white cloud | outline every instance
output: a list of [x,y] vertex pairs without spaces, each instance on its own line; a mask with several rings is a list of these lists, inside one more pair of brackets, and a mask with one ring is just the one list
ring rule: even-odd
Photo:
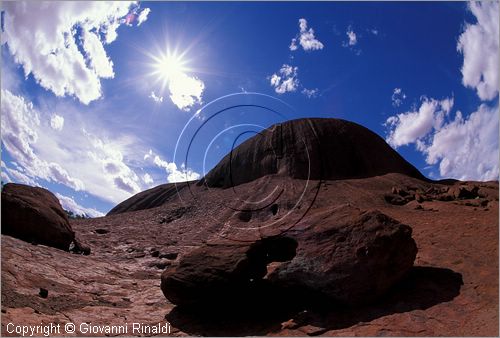
[[125,162],[122,152],[110,142],[101,139],[85,131],[85,134],[90,142],[94,147],[88,151],[88,157],[100,166],[103,174],[107,181],[112,183],[115,187],[124,191],[130,194],[135,194],[141,191],[139,177]]
[[180,169],[176,169],[172,171],[167,171],[168,175],[166,180],[170,183],[172,183],[190,181],[197,180],[200,178],[200,174],[197,173],[189,169],[185,169],[182,165]]
[[452,96],[451,98],[447,98],[440,101],[441,107],[443,111],[446,115],[450,113],[454,105],[454,99]]
[[151,176],[147,173],[145,173],[143,177],[144,184],[145,183],[149,185],[153,183],[154,181]]
[[295,92],[299,85],[299,81],[297,77],[298,67],[294,67],[284,63],[278,73],[274,73],[270,78],[269,77],[271,86],[274,87],[276,93],[281,94],[288,92]]
[[348,26],[347,30],[346,31],[347,40],[342,42],[342,46],[346,48],[348,48],[357,55],[359,56],[361,53],[361,49],[357,46],[358,44],[358,40],[360,36],[355,33],[351,26]]
[[105,44],[109,44],[116,40],[118,36],[117,31],[118,27],[123,23],[123,20],[115,20],[115,21],[111,23],[107,26],[102,27],[101,30],[105,36]]
[[306,95],[308,98],[312,98],[317,97],[319,91],[318,88],[310,89],[305,88],[302,90],[302,94]]
[[84,185],[82,181],[73,177],[63,168],[57,162],[50,162],[43,160],[36,154],[35,147],[39,138],[38,130],[40,130],[40,120],[38,112],[34,109],[31,102],[27,102],[21,97],[13,95],[9,90],[2,90],[2,103],[1,107],[2,119],[1,129],[2,133],[2,143],[11,156],[15,159],[24,170],[23,174],[31,179],[38,178],[66,185],[77,191],[84,189]]
[[34,180],[22,172],[16,169],[9,168],[8,172],[10,176],[16,183],[19,183],[37,187],[39,184]]
[[113,181],[116,187],[131,194],[135,194],[141,191],[140,190],[140,189],[136,182],[132,179],[126,176],[118,176],[114,177]]
[[8,175],[4,170],[2,170],[1,175],[1,180],[4,184],[7,183],[11,182],[12,181]]
[[[22,65],[26,76],[32,74],[38,83],[44,88],[50,90],[57,96],[74,95],[85,105],[101,96],[101,78],[110,78],[114,76],[112,62],[107,55],[103,45],[110,43],[115,40],[117,35],[116,31],[122,22],[121,18],[127,15],[131,6],[135,2],[106,2],[102,1],[86,2],[31,2],[14,1],[3,3],[4,17],[4,31],[2,35],[2,43],[7,43],[10,52],[17,63]],[[82,42],[83,54],[77,47]]]
[[54,193],[59,200],[63,209],[73,212],[75,215],[91,217],[101,217],[105,215],[103,213],[95,209],[90,208],[86,208],[78,204],[73,198],[58,193]]
[[99,36],[92,32],[83,31],[81,39],[82,39],[83,48],[86,54],[91,67],[94,71],[96,76],[103,78],[113,78],[115,74],[113,70],[113,63],[107,54],[104,48],[103,42],[100,40]]
[[35,180],[28,176],[20,169],[11,168],[7,167],[3,161],[2,162],[2,179],[4,182],[14,182],[28,185],[33,186],[39,186],[39,185]]
[[139,26],[148,19],[148,16],[151,10],[149,9],[151,8],[144,8],[146,9],[142,10],[137,19],[137,26]]
[[477,94],[481,100],[491,100],[497,97],[499,89],[499,70],[498,66],[499,56],[499,25],[498,21],[499,13],[499,5],[498,1],[486,1],[484,2],[469,2],[468,4],[470,9],[477,19],[477,24],[466,24],[464,32],[460,35],[457,47],[457,50],[463,54],[464,58],[463,66],[461,70],[463,77],[462,81],[464,86],[472,88],[476,90]]
[[297,41],[305,51],[316,50],[320,50],[324,48],[324,44],[315,38],[314,31],[311,27],[308,30],[307,20],[302,17],[299,21],[299,26],[300,30],[296,37],[292,39],[289,49],[292,51],[294,51],[298,49]]
[[1,180],[3,183],[7,183],[12,181],[8,174],[8,169],[4,161],[2,159],[1,164]]
[[59,131],[60,131],[63,129],[64,123],[64,118],[61,116],[54,113],[51,117],[50,121],[50,125],[52,129]]
[[189,111],[192,106],[196,104],[202,104],[202,95],[205,88],[204,82],[197,78],[189,76],[184,73],[180,72],[172,77],[169,81],[168,87],[170,92],[170,98],[175,105],[180,109],[185,111]]
[[346,34],[349,40],[348,39],[348,44],[349,46],[353,46],[357,44],[357,36],[355,32],[350,28],[349,27],[346,33]]
[[149,98],[150,98],[157,103],[162,103],[163,101],[163,97],[161,96],[157,96],[153,90],[149,96]]
[[66,185],[72,188],[77,191],[84,190],[85,188],[83,182],[79,179],[71,177],[68,172],[57,163],[52,162],[48,163],[48,167],[49,173],[45,179],[48,179],[55,182]]
[[426,163],[430,165],[439,165],[440,176],[454,178],[462,180],[489,180],[498,179],[498,139],[499,129],[498,106],[491,108],[483,104],[477,110],[465,119],[459,110],[453,119],[450,118],[450,113],[454,103],[453,97],[439,101],[434,99],[424,99],[418,111],[403,113],[389,118],[386,123],[389,128],[388,143],[395,147],[414,143],[418,151],[426,155]]
[[149,149],[149,152],[145,154],[143,159],[146,160],[149,158],[152,158],[153,154],[153,153],[152,149]]
[[[79,123],[78,111],[73,111],[70,106],[59,106],[56,110],[67,112],[63,130],[56,133],[51,128],[39,122],[50,118],[51,113],[42,112],[35,109],[32,104],[21,97],[13,95],[10,91],[2,90],[2,104],[1,108],[2,124],[2,147],[17,164],[15,169],[11,169],[7,174],[13,181],[29,184],[35,184],[41,180],[49,181],[63,184],[76,190],[83,190],[108,202],[117,203],[127,198],[132,194],[141,191],[143,183],[140,177],[135,173],[134,164],[140,163],[145,152],[140,140],[133,136],[116,133],[111,140],[104,133],[99,133],[99,137],[84,131]],[[94,121],[89,124],[96,133],[103,128]]]
[[386,124],[390,130],[387,141],[392,147],[397,147],[416,142],[424,137],[434,128],[439,129],[443,122],[444,115],[448,114],[453,105],[453,99],[447,99],[440,101],[433,99],[424,98],[422,104],[418,110],[398,114],[387,119]]
[[472,113],[469,117],[464,119],[461,113],[457,112],[455,119],[438,130],[436,130],[430,142],[424,146],[423,151],[427,156],[426,162],[431,165],[439,163],[439,169],[441,177],[451,177],[462,180],[498,180],[499,165],[498,158],[498,144],[499,126],[498,107],[491,108],[483,104],[479,108],[476,112]]
[[169,172],[176,170],[177,168],[176,164],[172,162],[168,162],[161,159],[160,156],[156,155],[153,160],[153,163],[157,166],[165,169]]
[[153,162],[157,167],[165,169],[167,176],[167,182],[172,183],[196,180],[200,178],[200,174],[190,169],[186,169],[183,164],[179,169],[174,162],[169,162],[161,159],[161,156],[155,155],[153,159],[152,155],[147,157],[152,159]]
[[[391,117],[387,121],[390,130],[388,140],[394,147],[415,142],[418,151],[426,155],[426,164],[439,166],[440,177],[450,177],[462,180],[499,180],[498,143],[499,127],[498,102],[492,107],[482,103],[475,112],[464,118],[461,112],[457,111],[454,118],[450,119],[450,113],[454,103],[453,97],[442,101],[425,100],[418,112],[410,112]],[[468,6],[477,19],[477,24],[467,24],[458,41],[457,50],[463,54],[462,79],[464,86],[474,89],[481,100],[486,101],[498,97],[498,70],[499,28],[498,24],[499,8],[498,2],[470,2]]]
[[406,96],[404,92],[403,93],[401,88],[395,88],[392,95],[391,99],[392,101],[392,105],[395,107],[399,107],[403,102],[406,98]]

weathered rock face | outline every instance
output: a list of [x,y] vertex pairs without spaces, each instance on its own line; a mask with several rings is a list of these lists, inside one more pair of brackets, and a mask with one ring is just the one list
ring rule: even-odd
[[360,212],[347,208],[328,216],[328,212],[316,215],[311,227],[305,229],[295,228],[289,234],[299,242],[296,258],[281,265],[268,276],[271,282],[286,286],[302,287],[316,291],[338,301],[349,304],[356,304],[372,301],[385,292],[411,268],[416,257],[417,249],[416,244],[411,235],[411,228],[377,211]]
[[[411,228],[398,222],[379,212],[373,211],[361,213],[354,208],[347,207],[340,211],[327,211],[304,221],[304,224],[284,234],[252,242],[215,243],[202,246],[183,257],[178,266],[167,270],[162,275],[161,289],[168,300],[177,305],[202,305],[215,300],[219,302],[238,300],[242,301],[241,295],[245,294],[255,301],[255,297],[267,297],[269,289],[312,295],[318,295],[347,304],[356,304],[370,301],[378,297],[402,277],[413,265],[417,250],[416,245],[411,236]],[[267,267],[273,262],[283,262],[272,271]]]
[[366,128],[354,123],[339,119],[308,118],[290,121],[272,126],[246,141],[232,151],[199,182],[215,187],[228,187],[245,183],[266,175],[275,174],[281,174],[300,179],[338,179],[372,177],[389,173],[399,173],[417,178],[424,179],[421,173],[397,153],[379,136]]
[[2,234],[9,235],[26,241],[50,246],[64,250],[68,250],[75,236],[67,217],[58,200],[52,193],[45,189],[37,187],[32,187],[20,184],[8,183],[3,187],[1,196],[2,208]]
[[132,211],[149,209],[157,207],[165,203],[174,196],[188,184],[185,183],[171,183],[167,184],[163,184],[141,192],[122,202],[109,211],[107,215],[112,215]]
[[238,299],[240,302],[243,298],[242,291],[246,297],[253,298],[253,294],[262,291],[260,282],[267,273],[267,264],[276,261],[280,262],[292,259],[295,255],[296,241],[287,237],[266,238],[252,243],[230,243],[204,246],[197,249],[185,256],[176,268],[166,270],[162,275],[161,287],[164,294],[172,303],[180,305],[192,305],[205,302],[209,303],[215,299],[224,302]]

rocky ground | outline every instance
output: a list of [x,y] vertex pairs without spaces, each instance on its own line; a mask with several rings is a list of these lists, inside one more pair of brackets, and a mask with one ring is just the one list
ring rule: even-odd
[[[369,178],[325,181],[321,182],[270,176],[265,176],[229,189],[190,185],[176,194],[168,194],[156,208],[116,214],[100,218],[71,221],[71,225],[80,240],[91,248],[91,255],[80,255],[2,235],[2,335],[9,335],[5,328],[8,323],[24,324],[63,323],[121,324],[136,322],[147,324],[171,323],[171,335],[261,335],[294,336],[318,335],[335,336],[376,336],[383,335],[406,336],[498,336],[498,182],[429,182],[399,174],[387,174]],[[418,251],[414,266],[405,278],[374,303],[353,307],[328,304],[316,307],[298,303],[292,308],[282,308],[262,301],[261,311],[209,311],[185,311],[168,302],[160,288],[160,278],[163,271],[175,265],[194,249],[219,238],[236,240],[264,234],[272,228],[275,221],[289,224],[300,226],[316,219],[327,210],[332,213],[345,207],[379,211],[411,227]],[[249,216],[237,210],[244,204],[275,194],[273,205]]]

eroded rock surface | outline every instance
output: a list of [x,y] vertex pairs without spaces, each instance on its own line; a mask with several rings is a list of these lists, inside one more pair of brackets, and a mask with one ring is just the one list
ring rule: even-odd
[[420,172],[397,153],[379,136],[366,128],[355,123],[339,119],[325,118],[308,118],[289,121],[275,125],[263,131],[241,144],[224,157],[222,161],[207,174],[200,184],[205,182],[209,186],[226,188],[250,181],[266,175],[279,174],[300,179],[339,179],[369,177],[391,173],[399,173],[418,178],[424,179]]
[[280,262],[291,260],[295,255],[297,243],[293,238],[281,236],[280,237],[268,238],[251,242],[240,242],[212,244],[205,245],[185,255],[176,267],[167,268],[162,275],[161,287],[164,294],[171,302],[178,305],[199,306],[206,307],[216,302],[226,305],[237,302],[241,305],[251,302],[259,302],[259,298],[268,294],[265,290],[262,279],[267,273],[267,265],[275,261]]
[[[416,244],[411,236],[411,228],[396,221],[377,211],[363,212],[348,207],[332,212],[323,212],[308,220],[310,225],[300,224],[295,228],[281,235],[247,242],[241,237],[241,242],[217,243],[209,243],[183,257],[178,266],[166,270],[162,275],[162,291],[171,302],[180,305],[199,304],[237,300],[242,303],[241,295],[253,290],[251,298],[268,297],[267,293],[258,288],[264,287],[258,283],[267,283],[275,289],[286,289],[291,293],[314,294],[347,304],[357,304],[371,301],[380,296],[407,273],[412,266],[417,252]],[[268,274],[267,265],[273,262],[284,262]]]
[[290,230],[289,235],[299,243],[296,258],[281,265],[268,276],[271,281],[279,285],[302,287],[313,290],[333,299],[349,305],[369,302],[378,298],[405,275],[413,265],[417,252],[417,247],[411,235],[411,228],[377,211],[361,212],[353,208],[346,208],[330,213],[326,211],[317,214],[310,221],[310,227],[305,229],[299,226]]

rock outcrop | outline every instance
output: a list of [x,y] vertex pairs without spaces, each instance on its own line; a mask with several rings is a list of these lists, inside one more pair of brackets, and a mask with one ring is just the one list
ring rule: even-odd
[[45,189],[37,187],[32,187],[20,184],[8,183],[3,187],[1,195],[2,209],[2,234],[10,235],[28,242],[50,246],[67,251],[74,240],[75,236],[68,219],[57,198],[49,191]]
[[125,212],[149,209],[162,205],[175,195],[187,185],[186,183],[169,183],[167,184],[163,184],[141,192],[133,196],[117,205],[111,210],[109,211],[107,215],[112,215]]
[[464,182],[449,182],[447,186],[445,185],[438,188],[434,186],[426,189],[422,189],[416,186],[396,187],[392,187],[392,193],[388,193],[384,195],[385,202],[395,205],[404,205],[411,201],[415,200],[419,203],[426,201],[438,200],[441,201],[450,201],[475,200],[478,205],[486,206],[490,200],[498,200],[498,194],[492,194],[487,188],[490,184],[487,182],[480,183]]
[[272,126],[241,144],[227,155],[200,181],[189,183],[163,184],[135,195],[114,207],[107,215],[113,215],[125,212],[154,208],[164,204],[189,184],[195,184],[226,188],[248,182],[267,175],[279,174],[299,179],[330,180],[353,178],[364,178],[382,175],[389,173],[400,173],[411,177],[426,180],[422,174],[395,151],[379,136],[368,129],[355,123],[339,119],[327,118],[309,118],[289,121]]
[[[347,207],[340,211],[325,211],[303,222],[308,225],[299,226],[284,234],[251,242],[209,243],[193,251],[182,258],[178,266],[166,270],[162,275],[161,287],[164,294],[172,303],[179,305],[201,305],[213,302],[252,301],[274,292],[267,292],[271,288],[280,292],[288,289],[290,293],[325,297],[346,304],[358,304],[372,301],[384,293],[412,267],[417,253],[417,247],[411,236],[412,231],[410,227],[406,226],[377,211],[360,212],[353,207]],[[273,262],[282,262],[271,269]],[[246,294],[248,298],[242,299],[241,294]]]
[[215,167],[200,182],[212,187],[221,187],[225,188],[245,183],[266,175],[279,174],[301,179],[326,179],[331,180],[353,178],[363,178],[381,175],[389,173],[400,173],[414,178],[425,179],[417,169],[405,160],[395,151],[379,136],[368,129],[355,123],[339,119],[327,118],[305,118],[286,122],[272,126],[246,141],[234,149]]

